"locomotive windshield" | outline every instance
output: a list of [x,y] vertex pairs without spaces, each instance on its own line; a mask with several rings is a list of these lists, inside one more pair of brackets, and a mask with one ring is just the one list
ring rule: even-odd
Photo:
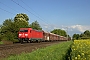
[[28,32],[28,30],[20,30],[20,32]]

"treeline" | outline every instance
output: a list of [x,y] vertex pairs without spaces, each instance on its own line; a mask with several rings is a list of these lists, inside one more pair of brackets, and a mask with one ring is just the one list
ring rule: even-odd
[[[28,20],[29,22],[29,18],[26,14],[20,13],[18,14],[12,19],[7,19],[2,23],[4,24],[0,25],[0,41],[5,40],[11,41],[14,42],[18,42],[18,32],[20,28],[29,28],[30,27],[37,30],[42,30],[42,29],[38,22],[36,21],[35,21],[30,24],[29,24]],[[58,29],[53,29],[55,30],[51,31],[53,33],[64,36],[65,36],[66,38],[67,34],[64,30]],[[69,35],[68,34],[68,36],[69,36]]]
[[90,39],[90,31],[88,30],[86,30],[86,31],[80,34],[74,34],[72,38],[73,38],[73,40],[85,39]]

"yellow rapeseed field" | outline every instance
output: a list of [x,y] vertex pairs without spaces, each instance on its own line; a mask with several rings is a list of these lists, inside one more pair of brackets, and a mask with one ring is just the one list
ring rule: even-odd
[[71,59],[74,60],[90,60],[90,40],[89,39],[87,40],[74,40],[74,42],[71,48],[71,52],[72,50],[71,55]]

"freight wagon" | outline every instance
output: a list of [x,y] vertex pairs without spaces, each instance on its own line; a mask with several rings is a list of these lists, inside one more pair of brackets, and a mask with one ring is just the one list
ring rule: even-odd
[[50,34],[51,33],[43,31],[43,41],[50,41],[50,36],[49,38]]

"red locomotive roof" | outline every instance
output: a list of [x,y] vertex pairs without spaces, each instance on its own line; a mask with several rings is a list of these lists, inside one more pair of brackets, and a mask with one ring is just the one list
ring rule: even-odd
[[28,30],[28,29],[32,30],[32,28],[20,28],[20,30]]

